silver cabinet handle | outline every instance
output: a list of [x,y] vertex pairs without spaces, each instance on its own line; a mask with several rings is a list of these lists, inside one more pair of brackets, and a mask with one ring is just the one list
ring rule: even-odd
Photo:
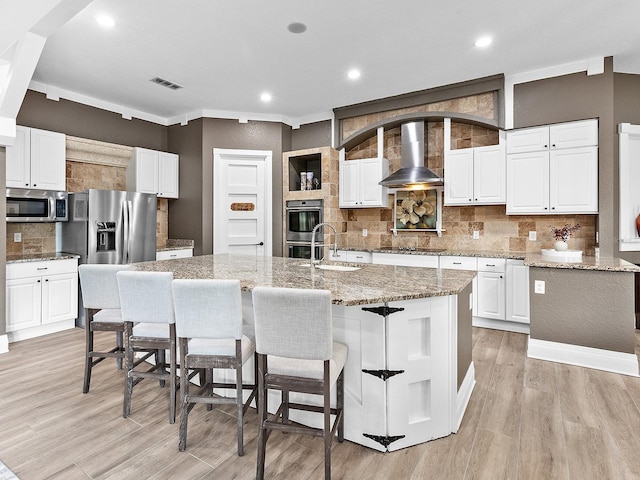
[[42,270],[46,270],[49,268],[47,267],[37,267],[37,269],[38,271]]

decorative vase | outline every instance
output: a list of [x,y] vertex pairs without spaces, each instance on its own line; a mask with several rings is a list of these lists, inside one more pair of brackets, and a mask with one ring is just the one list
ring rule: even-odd
[[638,235],[640,236],[640,214],[636,217],[635,224],[636,222],[636,227]]
[[565,251],[568,249],[568,245],[565,241],[561,240],[559,240],[554,243],[554,250],[559,251]]

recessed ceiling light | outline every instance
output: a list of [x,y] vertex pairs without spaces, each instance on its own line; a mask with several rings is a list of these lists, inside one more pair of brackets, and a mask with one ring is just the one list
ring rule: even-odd
[[492,42],[492,38],[489,36],[483,36],[476,40],[475,44],[473,44],[477,47],[482,48],[489,46]]
[[272,96],[270,93],[266,92],[263,92],[260,97],[261,101],[267,103],[271,101],[272,100]]
[[102,26],[107,28],[111,28],[115,26],[116,24],[115,20],[110,16],[105,14],[101,14],[96,17],[96,19],[97,23]]
[[348,78],[353,80],[357,79],[361,76],[361,72],[357,69],[351,69],[348,73]]
[[298,34],[305,32],[307,28],[305,24],[299,22],[295,22],[290,24],[289,24],[287,28],[291,33]]

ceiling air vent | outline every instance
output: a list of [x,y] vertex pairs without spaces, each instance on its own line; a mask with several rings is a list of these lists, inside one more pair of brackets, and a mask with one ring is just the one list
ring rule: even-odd
[[175,90],[182,88],[183,88],[183,86],[170,81],[164,79],[160,77],[155,77],[150,80],[150,81],[168,88]]

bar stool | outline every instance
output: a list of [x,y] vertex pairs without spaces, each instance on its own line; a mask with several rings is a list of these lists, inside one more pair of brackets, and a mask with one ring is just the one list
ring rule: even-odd
[[[117,274],[122,316],[124,323],[125,356],[126,368],[123,415],[126,419],[130,415],[133,387],[146,378],[159,379],[161,387],[168,379],[170,400],[169,411],[169,420],[171,424],[175,423],[177,381],[176,377],[177,361],[175,320],[172,291],[173,274],[169,272],[150,272],[124,271]],[[143,362],[155,353],[155,365],[145,369],[137,369]],[[164,354],[169,349],[170,360],[168,372]],[[136,361],[134,357],[136,352],[145,352],[144,356]]]
[[[123,341],[124,326],[121,315],[119,294],[116,277],[117,272],[129,269],[129,265],[93,264],[82,264],[78,267],[83,303],[85,310],[85,367],[83,387],[83,393],[89,393],[92,368],[106,358],[116,358],[117,368],[121,369],[124,356]],[[94,351],[94,335],[95,331],[110,331],[115,332],[116,341],[115,347],[105,352]]]
[[[258,391],[259,429],[257,469],[257,479],[264,479],[266,443],[271,430],[285,431],[322,436],[324,440],[325,468],[325,479],[331,479],[331,445],[337,429],[339,443],[344,440],[344,421],[343,416],[344,394],[343,371],[348,351],[346,345],[333,341],[331,299],[330,292],[325,290],[306,290],[300,289],[255,287],[253,291],[253,301],[259,386]],[[289,409],[323,413],[323,429],[289,423]],[[323,407],[289,402],[289,392],[323,395]],[[267,413],[267,394],[270,389],[281,391],[281,401],[273,419],[269,421]],[[330,391],[336,385],[336,408],[330,407]],[[334,424],[330,422],[330,414],[335,415]]]
[[[182,407],[179,434],[179,451],[186,450],[188,414],[198,402],[207,404],[209,408],[214,404],[236,404],[238,456],[244,455],[243,436],[243,418],[257,391],[257,367],[255,372],[253,385],[243,385],[242,367],[251,357],[255,358],[255,343],[252,332],[243,332],[243,321],[240,282],[236,280],[173,280],[173,290],[176,320],[176,330],[179,342],[181,375],[180,384]],[[213,369],[235,369],[235,383],[213,382]],[[201,387],[197,393],[190,393],[189,369],[200,369]],[[235,389],[235,397],[221,397],[213,393],[213,388]],[[243,389],[251,389],[247,401],[243,403]],[[201,376],[205,370],[207,375]]]

